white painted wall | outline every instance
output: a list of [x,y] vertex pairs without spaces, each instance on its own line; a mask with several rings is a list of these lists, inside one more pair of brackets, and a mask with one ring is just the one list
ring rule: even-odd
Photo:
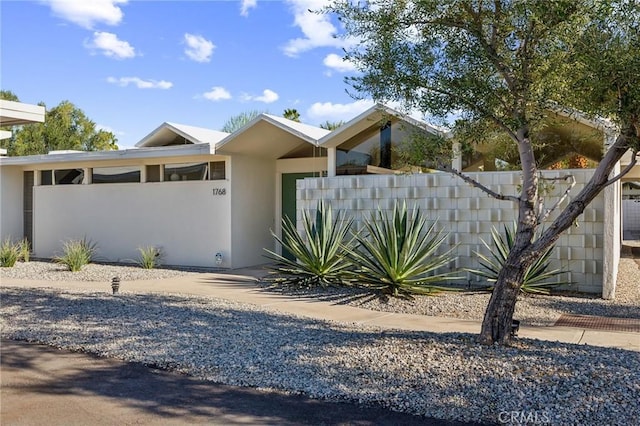
[[269,248],[273,246],[273,239],[270,232],[274,227],[275,220],[274,216],[275,184],[275,160],[248,156],[234,155],[231,159],[231,212],[231,245],[233,253],[233,268],[266,263],[263,248]]
[[[451,175],[443,173],[434,174],[345,176],[321,178],[308,178],[298,182],[298,209],[314,209],[319,199],[328,200],[333,208],[349,212],[355,218],[357,227],[361,229],[363,218],[368,218],[379,208],[390,212],[396,200],[406,200],[409,207],[417,205],[430,221],[438,219],[438,226],[449,232],[444,249],[455,247],[454,254],[458,257],[449,269],[459,271],[465,277],[460,283],[478,283],[480,279],[461,268],[478,268],[477,257],[473,252],[485,252],[480,239],[491,243],[491,226],[501,229],[503,224],[508,224],[517,218],[516,208],[511,202],[495,200]],[[568,289],[587,292],[602,293],[604,246],[604,195],[600,194],[586,209],[579,219],[579,227],[572,227],[560,237],[553,255],[552,268],[560,267],[571,272],[564,277],[574,282]],[[499,193],[516,194],[520,180],[520,174],[516,172],[486,172],[468,174]],[[592,170],[570,170],[578,182],[571,193],[576,194],[592,174]],[[561,195],[565,187],[558,183],[550,197]],[[551,171],[544,174],[550,176],[557,176],[568,171]],[[557,213],[548,220],[549,224]],[[302,224],[298,221],[299,230]]]
[[12,167],[4,166],[0,168],[0,203],[1,207],[0,214],[0,241],[4,241],[7,237],[15,241],[23,238],[23,170],[19,167]]
[[[225,181],[183,181],[177,182],[42,186],[34,187],[34,231],[35,255],[39,257],[50,257],[61,253],[62,242],[69,239],[87,238],[97,243],[99,260],[108,261],[127,261],[138,257],[137,247],[149,245],[160,246],[165,253],[164,264],[212,267],[231,267],[232,259],[230,252],[231,239],[229,226],[231,213],[229,183]],[[220,251],[227,253],[223,265],[216,265],[214,255]],[[226,189],[226,195],[213,196],[213,188]]]

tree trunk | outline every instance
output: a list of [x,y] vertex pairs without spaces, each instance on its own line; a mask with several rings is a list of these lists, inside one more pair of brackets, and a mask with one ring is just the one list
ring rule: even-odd
[[[586,207],[604,188],[610,181],[610,174],[614,166],[633,143],[638,143],[638,135],[633,125],[629,125],[623,130],[614,143],[608,150],[588,183],[543,234],[538,240],[532,242],[537,222],[534,203],[530,201],[534,194],[532,186],[538,182],[531,179],[532,173],[527,174],[528,170],[523,160],[523,189],[519,206],[518,226],[513,248],[509,254],[499,275],[484,317],[479,341],[484,344],[509,344],[512,338],[511,330],[516,301],[527,269],[542,253],[556,241],[562,232],[569,228]],[[529,165],[531,171],[535,166]]]
[[513,316],[518,295],[527,269],[533,261],[523,262],[524,257],[522,248],[514,247],[507,259],[503,268],[499,274],[483,320],[481,332],[479,339],[480,342],[487,345],[497,343],[507,345],[511,342],[512,336],[512,330]]

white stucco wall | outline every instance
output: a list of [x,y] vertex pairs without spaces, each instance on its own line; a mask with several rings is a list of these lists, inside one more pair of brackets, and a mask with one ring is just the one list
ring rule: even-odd
[[[231,267],[232,259],[230,252],[230,192],[228,181],[184,181],[186,182],[134,183],[79,185],[40,186],[34,188],[34,233],[35,255],[39,257],[51,257],[61,253],[62,243],[66,240],[86,237],[99,245],[98,259],[105,261],[127,261],[138,258],[137,247],[151,245],[162,247],[165,254],[164,263],[170,265],[183,265],[213,267]],[[219,251],[227,254],[222,265],[215,264],[215,255]],[[215,188],[225,189],[226,194],[217,196],[213,194]]]
[[4,166],[0,168],[0,236],[1,242],[10,237],[13,241],[23,239],[23,170],[19,167],[12,167]]
[[[477,257],[474,252],[487,252],[479,239],[491,243],[491,229],[493,225],[498,229],[516,219],[516,210],[512,202],[495,200],[453,176],[443,173],[432,174],[344,176],[323,178],[309,178],[299,181],[297,189],[298,209],[315,209],[318,199],[328,200],[334,209],[351,212],[356,221],[356,227],[361,228],[363,218],[369,218],[379,207],[384,210],[392,211],[395,200],[406,200],[409,207],[417,205],[430,221],[438,219],[438,226],[449,232],[444,249],[455,247],[454,254],[456,258],[449,269],[456,270],[465,277],[460,283],[475,284],[481,279],[461,269],[466,268],[478,268]],[[552,268],[560,267],[570,272],[563,277],[574,283],[566,289],[598,293],[602,291],[604,246],[604,195],[600,194],[586,209],[579,219],[579,227],[572,227],[560,237],[553,254]],[[497,192],[507,194],[517,194],[521,174],[514,172],[469,173],[473,178]],[[591,170],[571,170],[578,183],[571,193],[576,194],[592,174]],[[565,188],[562,184],[556,184],[548,205],[554,204],[552,198],[562,193]],[[552,177],[568,171],[555,172],[545,172]],[[548,223],[557,216],[552,215]]]
[[231,245],[234,255],[233,268],[266,263],[263,248],[273,248],[273,239],[270,232],[274,227],[275,220],[274,216],[275,188],[275,160],[237,155],[231,158],[231,186],[232,190],[231,205]]

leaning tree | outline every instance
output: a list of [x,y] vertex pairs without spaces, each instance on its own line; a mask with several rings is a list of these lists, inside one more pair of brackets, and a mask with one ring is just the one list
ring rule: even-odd
[[[517,229],[514,244],[499,275],[482,324],[480,342],[487,343],[510,343],[512,319],[518,294],[527,268],[571,226],[589,203],[608,185],[620,178],[629,168],[614,177],[617,163],[627,151],[632,150],[632,167],[640,144],[640,56],[639,33],[640,6],[633,0],[551,0],[545,1],[489,0],[371,0],[366,2],[338,1],[324,11],[337,14],[344,27],[344,36],[361,41],[346,51],[346,58],[357,65],[360,74],[348,79],[356,97],[371,97],[378,102],[399,101],[407,108],[416,109],[443,119],[454,114],[459,117],[460,135],[495,133],[496,129],[505,134],[517,149],[522,172],[522,186],[519,194],[500,194],[450,167],[443,167],[496,199],[512,201],[518,209]],[[618,136],[607,150],[590,180],[536,239],[541,224],[549,215],[539,190],[540,175],[534,148],[536,143],[534,130],[548,111],[561,105],[576,108],[590,114],[604,116],[618,126]]]

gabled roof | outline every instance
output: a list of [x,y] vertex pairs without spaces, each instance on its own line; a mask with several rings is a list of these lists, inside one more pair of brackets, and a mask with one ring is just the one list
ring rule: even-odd
[[359,134],[363,133],[374,126],[378,128],[382,120],[394,117],[413,126],[426,131],[435,135],[446,135],[444,132],[423,121],[412,118],[408,115],[382,104],[375,104],[375,105],[341,126],[337,129],[321,138],[318,142],[318,145],[324,148],[333,148],[338,146]]
[[228,136],[216,146],[216,152],[223,154],[241,154],[278,159],[306,144],[317,146],[317,140],[331,132],[328,130],[297,122],[281,117],[265,114],[261,114],[252,120],[240,129]]
[[45,107],[41,106],[5,100],[0,100],[0,126],[8,126],[21,125],[33,123],[44,122],[45,120]]
[[287,128],[297,132],[302,135],[304,135],[312,139],[314,142],[331,132],[329,130],[314,126],[294,121],[283,117],[266,114],[262,114],[266,117],[280,124],[282,128]]
[[[189,144],[208,143],[213,146],[230,134],[218,131],[204,128],[168,122],[164,122],[135,145],[137,147],[154,147],[181,144]],[[179,143],[175,142],[179,139]]]

